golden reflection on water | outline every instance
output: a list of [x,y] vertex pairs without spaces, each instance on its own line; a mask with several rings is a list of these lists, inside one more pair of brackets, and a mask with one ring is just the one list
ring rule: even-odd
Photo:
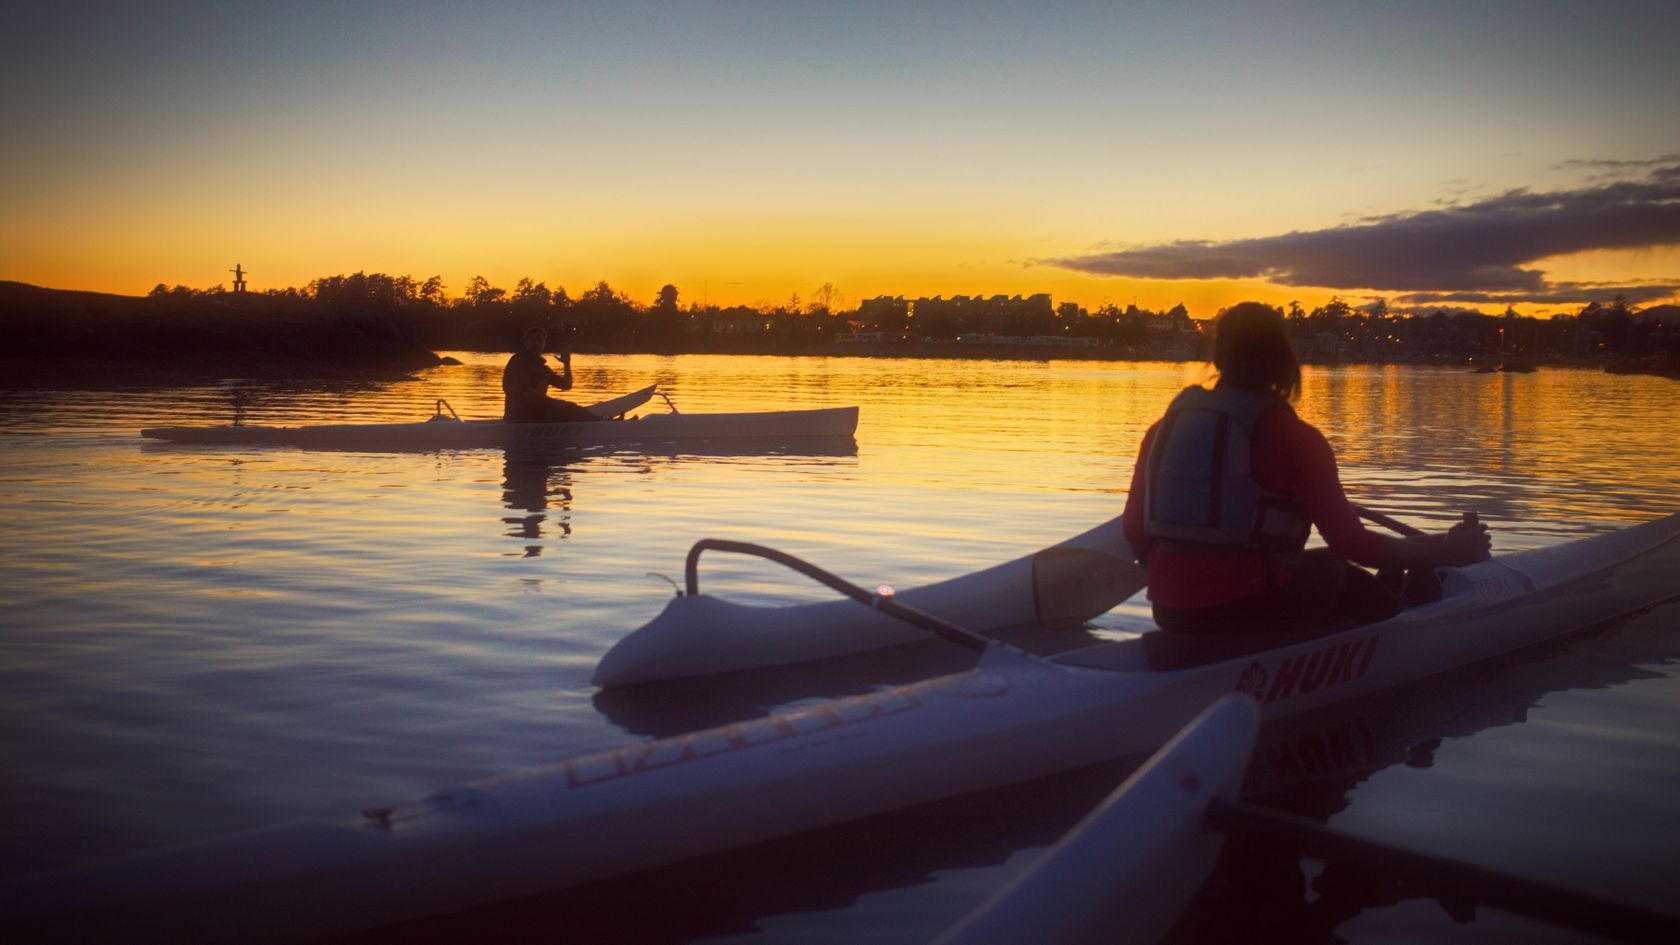
[[[856,444],[679,444],[620,450],[337,452],[141,444],[141,426],[228,423],[231,387],[0,395],[1,596],[0,731],[28,762],[0,774],[0,873],[91,858],[312,814],[330,815],[424,795],[446,785],[622,743],[627,736],[590,703],[593,662],[622,634],[656,614],[672,591],[649,571],[680,579],[684,552],[701,536],[774,544],[867,585],[909,586],[987,566],[1076,533],[1120,512],[1140,439],[1178,389],[1209,377],[1201,364],[577,355],[575,399],[588,402],[659,382],[685,413],[860,405]],[[1505,376],[1426,367],[1308,367],[1299,411],[1332,439],[1351,495],[1421,526],[1441,528],[1472,507],[1492,524],[1500,550],[1551,543],[1680,508],[1675,382],[1559,369]],[[440,397],[468,418],[499,414],[501,355],[458,355],[464,363],[391,384],[262,384],[245,422],[279,424],[424,420]],[[740,600],[827,596],[779,571],[725,558],[707,562],[705,586]]]
[[[909,511],[898,506],[907,490],[938,489],[992,493],[986,504],[1006,510],[1010,498],[1041,491],[1123,494],[1138,440],[1177,389],[1210,377],[1204,365],[1171,363],[939,361],[907,359],[579,356],[572,398],[586,403],[657,381],[685,412],[743,411],[854,404],[862,406],[855,463],[834,466],[852,471],[852,488],[878,493],[882,524]],[[1636,520],[1671,506],[1678,486],[1673,439],[1676,385],[1666,380],[1550,368],[1524,375],[1401,366],[1307,367],[1298,410],[1331,437],[1351,491],[1370,502],[1449,521],[1453,505],[1481,499],[1489,512],[1522,521],[1569,518],[1601,523]],[[383,384],[261,385],[244,418],[251,425],[424,420],[442,398],[467,418],[499,414],[501,354],[456,354],[465,364],[434,369],[411,381]],[[183,390],[6,396],[3,432],[124,436],[147,425],[225,423],[234,415],[229,392],[243,385]],[[150,480],[170,474],[211,477],[219,487],[242,484],[217,468],[219,463],[257,463],[254,491],[319,489],[369,476],[324,462],[317,478],[281,483],[268,475],[278,462],[292,478],[305,476],[308,459],[281,451],[175,452],[156,446],[119,461]],[[510,460],[502,471],[510,506],[531,514],[536,479],[564,478],[562,462],[545,474]],[[644,472],[659,478],[688,450],[646,456]],[[434,472],[479,465],[479,458],[432,453]],[[425,485],[416,462],[391,462],[401,485]],[[709,468],[728,470],[731,458],[719,455]]]

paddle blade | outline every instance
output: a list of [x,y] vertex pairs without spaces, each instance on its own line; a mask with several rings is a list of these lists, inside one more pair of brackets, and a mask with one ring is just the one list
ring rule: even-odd
[[1077,626],[1104,613],[1142,589],[1146,582],[1143,570],[1136,563],[1105,552],[1085,548],[1051,547],[1033,555],[1033,588],[1037,623],[1047,628],[1060,629]]

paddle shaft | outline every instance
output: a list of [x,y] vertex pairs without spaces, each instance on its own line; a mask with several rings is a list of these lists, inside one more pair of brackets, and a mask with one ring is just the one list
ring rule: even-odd
[[984,651],[992,642],[971,631],[958,627],[915,608],[898,602],[888,593],[872,593],[821,568],[782,551],[751,543],[707,538],[696,542],[689,551],[685,564],[686,592],[690,597],[698,594],[698,561],[701,553],[708,549],[752,555],[774,561],[884,613],[957,644],[976,651]]
[[1446,858],[1406,850],[1330,830],[1316,821],[1247,803],[1215,799],[1208,808],[1207,823],[1211,828],[1231,834],[1244,834],[1286,842],[1304,854],[1328,860],[1340,860],[1385,872],[1444,896],[1462,898],[1621,941],[1670,945],[1680,941],[1680,918],[1546,884],[1526,880]]
[[1388,529],[1406,537],[1424,537],[1426,533],[1379,511],[1357,504],[1353,504],[1353,508],[1358,516]]

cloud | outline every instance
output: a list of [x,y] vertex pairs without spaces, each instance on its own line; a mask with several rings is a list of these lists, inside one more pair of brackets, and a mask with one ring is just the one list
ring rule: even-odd
[[1578,159],[1561,162],[1557,167],[1567,170],[1586,170],[1602,176],[1619,176],[1638,171],[1666,171],[1672,174],[1676,168],[1671,165],[1680,165],[1680,152],[1674,152],[1657,158],[1633,160],[1617,159]]
[[1334,228],[1235,241],[1184,241],[1042,261],[1049,264],[1087,273],[1155,279],[1263,279],[1278,285],[1410,293],[1421,297],[1480,296],[1497,301],[1540,301],[1573,291],[1572,300],[1588,289],[1641,295],[1660,287],[1640,284],[1618,287],[1552,283],[1532,263],[1546,258],[1596,250],[1634,249],[1680,244],[1680,160],[1673,163],[1606,162],[1601,166],[1638,164],[1645,177],[1576,190],[1543,193],[1519,189],[1464,205],[1377,217]]
[[1680,283],[1647,282],[1620,284],[1562,282],[1551,284],[1541,292],[1511,293],[1465,291],[1457,292],[1423,292],[1402,294],[1392,300],[1393,306],[1416,307],[1451,303],[1464,304],[1576,304],[1584,302],[1609,303],[1619,295],[1631,304],[1639,305],[1680,295]]

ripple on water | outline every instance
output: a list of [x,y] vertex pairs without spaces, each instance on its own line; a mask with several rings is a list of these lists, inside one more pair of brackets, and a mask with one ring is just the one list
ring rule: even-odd
[[[0,395],[0,528],[5,563],[0,570],[0,733],[13,760],[0,775],[0,874],[84,860],[304,815],[330,815],[421,797],[444,785],[624,743],[631,737],[592,704],[588,676],[601,652],[662,608],[681,572],[690,543],[707,535],[773,544],[866,585],[912,586],[987,566],[1072,535],[1120,511],[1140,437],[1177,389],[1203,375],[1196,365],[702,357],[580,356],[577,398],[596,400],[658,379],[688,413],[860,404],[856,447],[803,453],[796,446],[732,455],[727,449],[379,452],[173,447],[137,442],[140,426],[227,422],[232,384],[185,390]],[[1550,369],[1515,377],[1427,368],[1308,368],[1299,410],[1331,436],[1350,496],[1418,526],[1440,530],[1476,508],[1505,549],[1545,546],[1680,508],[1673,382]],[[1600,642],[1617,674],[1635,664],[1645,676],[1546,694],[1524,721],[1452,737],[1429,768],[1385,767],[1344,792],[1348,824],[1477,856],[1496,846],[1493,865],[1559,864],[1555,879],[1611,883],[1650,896],[1680,862],[1644,837],[1675,827],[1668,812],[1680,764],[1673,671],[1680,615],[1669,607]],[[1063,786],[974,811],[998,836],[982,865],[930,826],[868,836],[868,849],[905,867],[901,875],[857,881],[812,867],[819,903],[741,905],[766,941],[921,941],[1032,856],[1080,812],[1045,796],[1099,797],[1103,788]],[[391,384],[259,385],[246,422],[279,424],[423,419],[443,396],[464,416],[494,416],[501,355],[460,355],[464,363]],[[745,600],[810,600],[828,593],[759,561],[707,555],[701,586]],[[1386,941],[1411,929],[1454,935],[1436,912],[1403,902],[1341,925],[1354,942]],[[1116,634],[1146,619],[1146,604],[1131,601],[1104,620]],[[1045,825],[1011,827],[1011,810],[1046,806]],[[1557,658],[1579,670],[1586,650]],[[1616,862],[1596,879],[1583,864]]]

